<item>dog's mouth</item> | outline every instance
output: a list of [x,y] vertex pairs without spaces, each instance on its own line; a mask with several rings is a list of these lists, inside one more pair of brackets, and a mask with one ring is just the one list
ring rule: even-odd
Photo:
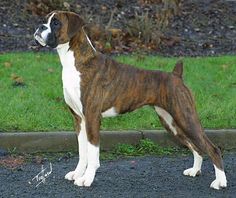
[[35,37],[36,42],[39,42],[37,43],[44,47],[45,45],[46,47],[46,42],[44,40],[40,35],[36,34],[35,33],[34,39]]
[[34,40],[30,41],[30,44],[29,42],[28,47],[29,49],[37,51],[43,47],[45,46],[43,45],[38,41],[39,40],[34,37]]

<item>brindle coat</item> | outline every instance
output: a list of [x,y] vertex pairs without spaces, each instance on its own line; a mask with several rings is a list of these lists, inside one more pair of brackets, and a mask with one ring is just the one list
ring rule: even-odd
[[[172,73],[157,71],[153,71],[140,69],[127,65],[119,63],[93,50],[86,37],[85,31],[86,27],[82,19],[76,14],[68,12],[60,12],[58,11],[54,18],[63,23],[68,25],[68,27],[63,27],[57,33],[57,44],[69,42],[70,48],[74,53],[76,64],[76,68],[81,74],[81,100],[83,107],[83,114],[85,117],[87,137],[90,142],[95,145],[99,145],[99,133],[101,117],[101,113],[112,107],[114,107],[119,114],[132,111],[144,105],[158,106],[168,112],[173,118],[173,125],[176,129],[177,133],[176,138],[181,142],[192,150],[196,150],[201,155],[205,153],[209,155],[213,162],[220,170],[224,169],[220,151],[207,137],[204,132],[198,117],[193,97],[190,91],[184,84],[182,77],[183,67],[181,62],[177,63]],[[81,118],[71,110],[74,116],[76,125],[76,130],[80,132],[80,126]],[[160,118],[161,122],[166,129],[171,132],[169,126],[161,116]]]

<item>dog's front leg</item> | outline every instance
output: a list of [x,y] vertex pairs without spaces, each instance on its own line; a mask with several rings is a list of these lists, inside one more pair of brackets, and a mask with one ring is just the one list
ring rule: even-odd
[[87,140],[88,138],[87,145],[87,158],[88,160],[87,167],[83,176],[79,178],[76,178],[74,184],[80,186],[90,186],[92,183],[94,179],[96,172],[96,170],[100,167],[99,156],[99,137],[100,119],[100,115],[98,112],[97,115],[92,111],[90,112],[85,114],[85,124],[87,135]]
[[65,179],[70,180],[75,180],[80,177],[82,177],[86,169],[87,165],[87,141],[88,143],[87,137],[85,125],[85,120],[78,116],[73,112],[72,112],[74,116],[75,120],[75,126],[77,134],[78,143],[79,153],[79,161],[75,170],[73,171],[71,171],[65,175]]

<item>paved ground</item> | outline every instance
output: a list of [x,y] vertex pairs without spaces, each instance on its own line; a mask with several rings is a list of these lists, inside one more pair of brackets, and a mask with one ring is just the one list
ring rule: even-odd
[[[213,167],[208,159],[204,160],[202,175],[196,178],[187,177],[182,175],[182,171],[192,165],[192,156],[182,157],[183,156],[174,157],[136,157],[128,159],[109,161],[102,161],[101,166],[92,187],[88,188],[77,187],[71,182],[64,179],[64,175],[69,171],[73,169],[77,162],[77,158],[52,162],[52,172],[48,177],[45,182],[36,187],[37,181],[31,181],[31,184],[27,183],[41,171],[41,165],[32,163],[23,166],[14,171],[0,167],[0,197],[64,197],[62,198],[71,197],[114,197],[201,197],[235,197],[236,189],[236,153],[229,153],[224,156],[224,160],[226,165],[226,172],[228,179],[228,188],[221,191],[216,191],[209,188],[209,186],[214,177]],[[44,168],[46,168],[45,173],[50,171],[50,167],[49,162],[45,162]]]

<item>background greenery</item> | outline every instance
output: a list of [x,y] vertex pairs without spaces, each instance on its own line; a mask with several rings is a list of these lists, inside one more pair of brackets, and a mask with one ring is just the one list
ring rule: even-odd
[[[0,131],[45,131],[68,130],[73,130],[73,120],[64,102],[63,98],[61,76],[61,67],[58,56],[52,53],[30,53],[8,53],[0,55]],[[188,57],[184,58],[184,78],[186,83],[191,89],[195,97],[198,111],[204,128],[236,128],[236,56],[222,56],[220,57],[202,57],[192,58]],[[139,129],[156,129],[161,127],[156,115],[152,108],[148,107],[144,107],[134,112],[113,118],[105,118],[102,122],[102,130],[108,130]],[[115,58],[120,62],[131,64],[145,69],[149,69],[171,71],[178,58],[167,58],[155,56],[133,56],[119,56]]]

